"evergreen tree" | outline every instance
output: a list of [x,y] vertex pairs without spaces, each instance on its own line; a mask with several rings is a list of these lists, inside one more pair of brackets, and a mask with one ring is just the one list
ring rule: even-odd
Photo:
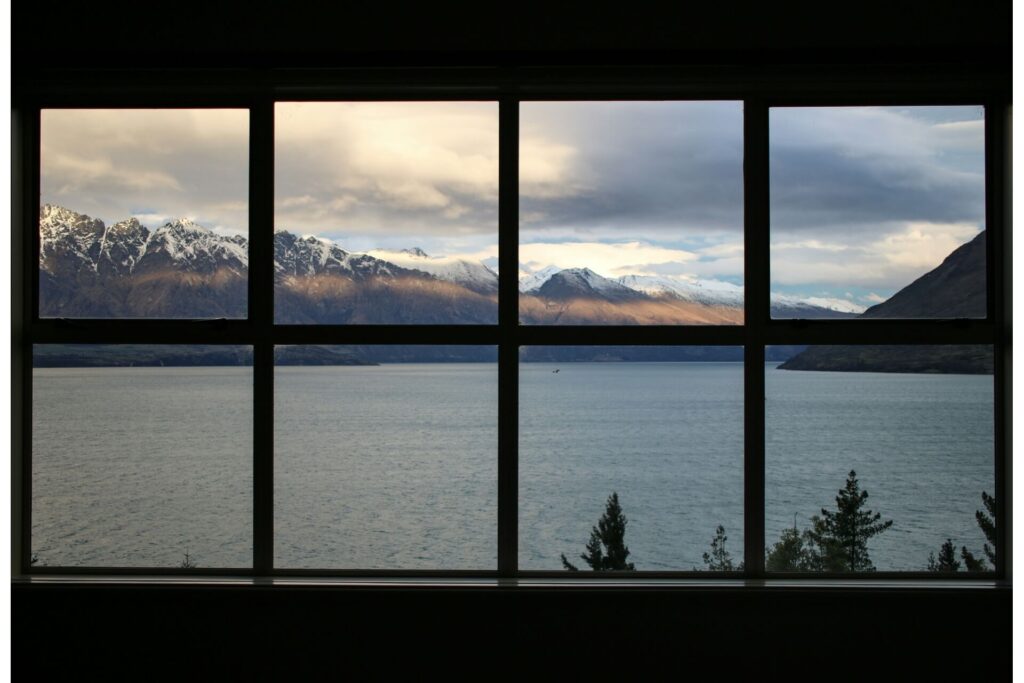
[[964,546],[961,548],[961,556],[964,565],[965,571],[971,572],[982,571],[986,571],[987,567],[984,560],[976,557]]
[[706,565],[708,570],[715,571],[734,571],[743,569],[743,562],[735,566],[730,554],[726,549],[725,545],[727,538],[725,531],[724,526],[718,525],[716,529],[716,533],[711,542],[711,553],[703,552],[703,560]]
[[[983,491],[982,497],[986,512],[978,510],[975,515],[977,523],[984,534],[988,542],[983,545],[983,551],[989,562],[994,569],[995,565],[996,532],[995,517],[996,499]],[[989,567],[984,558],[976,556],[963,545],[960,553],[964,569],[969,572],[988,571]],[[929,555],[929,570],[942,571],[951,571],[946,569],[935,569],[935,565],[941,567],[941,560],[947,545],[951,545],[951,540],[947,540],[940,552],[940,560],[937,565],[933,556]],[[954,561],[957,568],[953,570],[959,569],[960,563]]]
[[[941,547],[937,561],[934,554],[929,553],[928,568],[929,571],[942,572],[955,572],[959,570],[961,565],[956,558],[955,548],[951,539],[948,539]],[[966,552],[966,548],[962,549]]]
[[184,554],[184,558],[179,565],[180,568],[185,569],[194,569],[198,567],[198,566],[187,551]]
[[[595,571],[622,570],[634,571],[634,564],[625,562],[630,552],[624,542],[624,537],[627,520],[622,511],[615,491],[608,499],[605,512],[596,526],[592,528],[590,539],[586,546],[586,553],[579,556]],[[563,553],[561,557],[564,568],[571,571],[578,571],[578,568],[569,562]]]
[[976,522],[983,532],[988,542],[983,545],[983,552],[994,569],[996,565],[995,553],[996,541],[996,528],[995,524],[996,510],[996,502],[995,497],[989,495],[983,491],[982,496],[984,506],[988,514],[980,510],[976,510]]
[[801,533],[794,522],[794,527],[783,531],[778,542],[766,550],[766,569],[773,572],[794,571],[811,571],[817,568],[814,555],[811,548],[812,542],[807,531]]
[[844,488],[839,490],[836,500],[837,509],[833,512],[822,508],[822,516],[812,518],[812,528],[809,532],[809,537],[817,547],[815,562],[822,571],[871,571],[875,569],[868,554],[867,541],[874,536],[892,527],[892,520],[881,521],[881,514],[862,509],[868,497],[867,491],[861,491],[855,471],[850,470]]

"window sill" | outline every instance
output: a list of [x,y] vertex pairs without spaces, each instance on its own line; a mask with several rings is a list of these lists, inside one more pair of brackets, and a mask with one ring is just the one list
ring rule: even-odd
[[994,579],[940,580],[873,578],[842,579],[838,578],[707,579],[629,578],[607,579],[539,578],[497,579],[493,578],[383,577],[274,577],[270,578],[236,577],[138,576],[56,575],[19,577],[12,578],[12,585],[26,588],[41,587],[171,588],[234,589],[247,587],[278,590],[302,589],[357,590],[469,590],[478,591],[501,590],[544,591],[756,591],[808,592],[821,591],[837,592],[946,591],[1011,591],[1011,581]]

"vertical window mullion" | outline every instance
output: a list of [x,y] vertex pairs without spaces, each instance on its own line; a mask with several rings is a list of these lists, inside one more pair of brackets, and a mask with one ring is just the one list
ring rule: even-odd
[[12,160],[18,170],[12,176],[12,253],[16,255],[12,264],[12,285],[21,287],[20,296],[12,296],[12,338],[15,344],[12,350],[12,483],[12,574],[26,574],[31,568],[31,526],[32,472],[31,446],[32,428],[32,322],[35,318],[38,287],[38,242],[40,126],[40,109],[34,105],[15,108],[13,115]]
[[770,255],[769,250],[769,196],[768,107],[763,101],[747,99],[744,103],[744,294],[745,302],[744,321],[746,341],[744,353],[744,544],[745,573],[748,578],[762,578],[765,574],[765,332],[769,314]]
[[274,105],[272,98],[262,99],[250,109],[249,212],[249,323],[253,332],[254,395],[253,450],[253,570],[256,575],[267,576],[273,571],[273,480],[274,408],[273,385],[274,374],[273,355],[273,289]]
[[499,103],[499,325],[498,392],[498,572],[503,577],[514,577],[518,571],[518,277],[518,186],[519,160],[518,155],[519,101],[515,98],[502,98]]
[[993,381],[994,401],[994,495],[996,499],[996,538],[995,547],[997,576],[1006,579],[1011,577],[1012,537],[1010,528],[1011,494],[1009,449],[1011,444],[1008,427],[1012,422],[1012,390],[1008,324],[1011,318],[1012,252],[1009,232],[1011,211],[1010,162],[1007,150],[1009,131],[1009,110],[1003,101],[985,102],[985,226],[987,233],[986,255],[988,316],[995,324]]

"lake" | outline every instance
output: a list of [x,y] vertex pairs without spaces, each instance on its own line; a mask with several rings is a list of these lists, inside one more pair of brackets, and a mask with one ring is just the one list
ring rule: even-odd
[[[492,569],[496,563],[497,373],[493,363],[278,368],[275,375],[275,565],[284,568]],[[41,368],[33,373],[33,552],[44,566],[177,567],[186,555],[199,567],[248,567],[252,550],[252,370],[244,367],[206,368]],[[520,568],[560,569],[562,552],[576,562],[614,490],[628,519],[626,542],[638,570],[699,570],[717,525],[726,527],[728,549],[737,563],[743,557],[743,372],[741,363],[525,363],[520,366]],[[771,544],[794,520],[801,529],[823,507],[834,510],[836,493],[852,468],[869,494],[867,506],[895,524],[868,544],[877,569],[920,570],[947,537],[979,554],[984,538],[974,521],[983,490],[993,492],[992,376],[928,375],[780,371],[766,364],[766,537]]]

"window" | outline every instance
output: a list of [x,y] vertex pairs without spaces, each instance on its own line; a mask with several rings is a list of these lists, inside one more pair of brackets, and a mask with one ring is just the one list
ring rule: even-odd
[[[1007,433],[1005,196],[1006,103],[999,88],[942,86],[905,96],[879,80],[844,92],[850,110],[810,91],[784,101],[781,82],[754,88],[735,79],[705,90],[664,80],[642,88],[494,76],[484,89],[443,80],[420,102],[407,75],[382,77],[368,91],[280,79],[272,89],[244,86],[227,96],[184,85],[157,97],[113,80],[80,100],[40,85],[21,114],[22,183],[14,224],[23,294],[15,369],[20,369],[20,568],[25,574],[102,573],[566,577],[559,555],[575,562],[612,493],[620,498],[635,569],[653,577],[801,577],[804,567],[772,564],[770,551],[791,526],[823,534],[811,519],[849,480],[871,492],[869,507],[898,523],[868,543],[879,577],[937,578],[925,565],[946,538],[984,556],[973,513],[991,492],[996,531],[993,573],[959,572],[957,578],[1002,578]],[[851,317],[941,267],[951,251],[981,237],[980,306]],[[895,221],[909,228],[878,282],[794,276],[804,265],[835,271],[845,263],[807,256],[846,248],[873,225]],[[911,485],[947,451],[909,448],[944,437],[917,424],[887,459],[873,449],[916,415],[927,415],[948,430],[953,416],[965,419],[964,454],[926,490]],[[914,370],[903,383],[853,372],[827,388],[821,374],[774,371],[781,362],[895,364]],[[870,200],[853,192],[855,180],[872,179],[886,191],[876,216],[836,220],[838,247],[811,232],[838,203],[861,208]],[[922,162],[921,146],[863,152],[864,128],[880,119],[900,139],[938,127],[944,146]],[[116,225],[149,244],[156,232],[189,234],[159,251],[116,249],[107,242]],[[112,267],[129,267],[135,280],[122,291],[99,278]],[[960,381],[919,372],[936,366],[985,369]],[[166,431],[132,430],[132,413],[159,417]],[[906,204],[898,189],[913,193],[924,214],[884,213]],[[832,574],[863,576],[867,563],[824,566]],[[139,458],[115,457],[104,448],[132,440]],[[206,273],[196,239],[221,260]],[[118,190],[109,202],[95,192],[99,176]],[[843,275],[871,270],[868,251],[862,255]],[[57,266],[58,254],[89,262],[69,271]],[[958,517],[924,510],[953,500]],[[225,457],[203,458],[202,445],[215,443]],[[76,426],[104,432],[106,441],[86,438]],[[930,173],[924,177],[907,172],[909,158]],[[588,295],[558,302],[571,285]],[[71,518],[95,536],[68,533]],[[164,266],[133,269],[155,254]],[[103,356],[102,367],[66,369]],[[849,419],[839,431],[828,420],[838,413]],[[183,300],[202,300],[202,307],[172,308]],[[836,162],[855,159],[861,176]],[[84,205],[58,208],[58,195]],[[81,519],[102,514],[107,527]]]

